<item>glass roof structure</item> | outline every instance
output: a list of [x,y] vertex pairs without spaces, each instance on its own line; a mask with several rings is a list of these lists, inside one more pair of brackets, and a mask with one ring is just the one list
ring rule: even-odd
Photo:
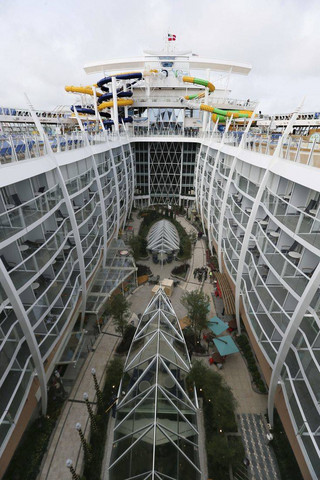
[[170,253],[179,250],[180,239],[177,231],[174,225],[170,221],[164,220],[155,223],[151,228],[147,238],[148,242],[147,249],[157,253]]
[[114,431],[113,445],[109,469],[109,480],[140,479],[167,479],[200,480],[201,476],[198,455],[198,433],[196,415],[198,406],[195,391],[194,400],[190,398],[185,389],[185,377],[191,367],[189,356],[179,323],[170,301],[161,287],[147,307],[140,321],[125,363],[124,374],[119,390],[119,394]]
[[98,315],[106,301],[114,290],[123,282],[133,275],[132,283],[136,283],[135,273],[137,269],[133,258],[126,249],[127,248],[122,239],[113,239],[108,248],[106,258],[106,265],[100,269],[96,277],[95,282],[88,297],[86,307],[86,312]]

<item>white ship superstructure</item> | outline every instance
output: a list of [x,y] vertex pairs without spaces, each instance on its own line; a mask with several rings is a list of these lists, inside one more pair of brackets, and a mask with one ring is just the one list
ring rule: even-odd
[[[82,332],[85,311],[98,312],[100,307],[92,287],[98,283],[100,291],[108,294],[122,282],[135,276],[135,267],[121,252],[118,235],[124,228],[133,206],[142,207],[157,204],[196,208],[208,237],[209,249],[217,251],[220,271],[226,273],[235,296],[236,317],[239,332],[243,321],[269,388],[268,415],[272,424],[274,406],[279,412],[304,477],[315,479],[320,477],[320,334],[320,262],[320,153],[317,135],[312,138],[292,134],[301,113],[281,119],[282,133],[275,136],[270,131],[270,118],[263,122],[255,101],[231,99],[229,89],[229,75],[248,75],[250,65],[204,59],[191,53],[168,51],[148,52],[142,57],[98,63],[84,67],[93,85],[69,88],[73,114],[59,116],[50,132],[43,131],[41,115],[26,109],[35,123],[23,133],[9,127],[19,115],[8,112],[0,141],[0,250],[0,336],[0,434],[1,476],[37,404],[46,413],[47,384],[71,337]],[[192,75],[200,71],[205,80]],[[317,118],[310,119],[315,127]]]

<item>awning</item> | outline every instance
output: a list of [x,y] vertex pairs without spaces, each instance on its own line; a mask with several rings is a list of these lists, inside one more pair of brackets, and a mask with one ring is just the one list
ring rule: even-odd
[[213,340],[221,356],[224,356],[229,355],[233,353],[237,353],[239,350],[230,335],[226,335],[228,336],[218,337],[214,339]]
[[228,324],[216,316],[212,318],[211,318],[208,326],[212,332],[216,335],[218,335],[223,332],[228,328]]

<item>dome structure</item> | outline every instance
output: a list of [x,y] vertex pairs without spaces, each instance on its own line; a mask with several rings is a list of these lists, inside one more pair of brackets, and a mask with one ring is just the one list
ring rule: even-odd
[[170,254],[179,251],[180,239],[177,231],[174,225],[170,221],[166,220],[162,220],[155,223],[151,228],[147,238],[148,242],[147,249],[157,254]]

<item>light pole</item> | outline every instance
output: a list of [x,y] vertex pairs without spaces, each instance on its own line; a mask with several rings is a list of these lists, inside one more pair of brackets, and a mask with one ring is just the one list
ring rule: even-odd
[[97,425],[94,413],[93,412],[92,408],[88,400],[88,394],[86,391],[83,395],[84,401],[85,401],[88,412],[90,418],[91,424],[92,429],[96,431],[97,429]]
[[91,372],[93,377],[95,390],[96,392],[98,404],[101,409],[105,408],[104,407],[104,405],[102,393],[99,386],[96,375],[96,371],[93,367],[91,370]]
[[72,480],[81,480],[80,476],[78,475],[73,467],[73,463],[71,459],[69,459],[66,461],[66,465],[67,467],[70,471],[72,475]]
[[79,434],[81,442],[84,452],[85,460],[89,463],[92,459],[91,449],[90,446],[86,440],[82,431],[80,422],[79,424],[78,422],[76,425],[76,428]]

